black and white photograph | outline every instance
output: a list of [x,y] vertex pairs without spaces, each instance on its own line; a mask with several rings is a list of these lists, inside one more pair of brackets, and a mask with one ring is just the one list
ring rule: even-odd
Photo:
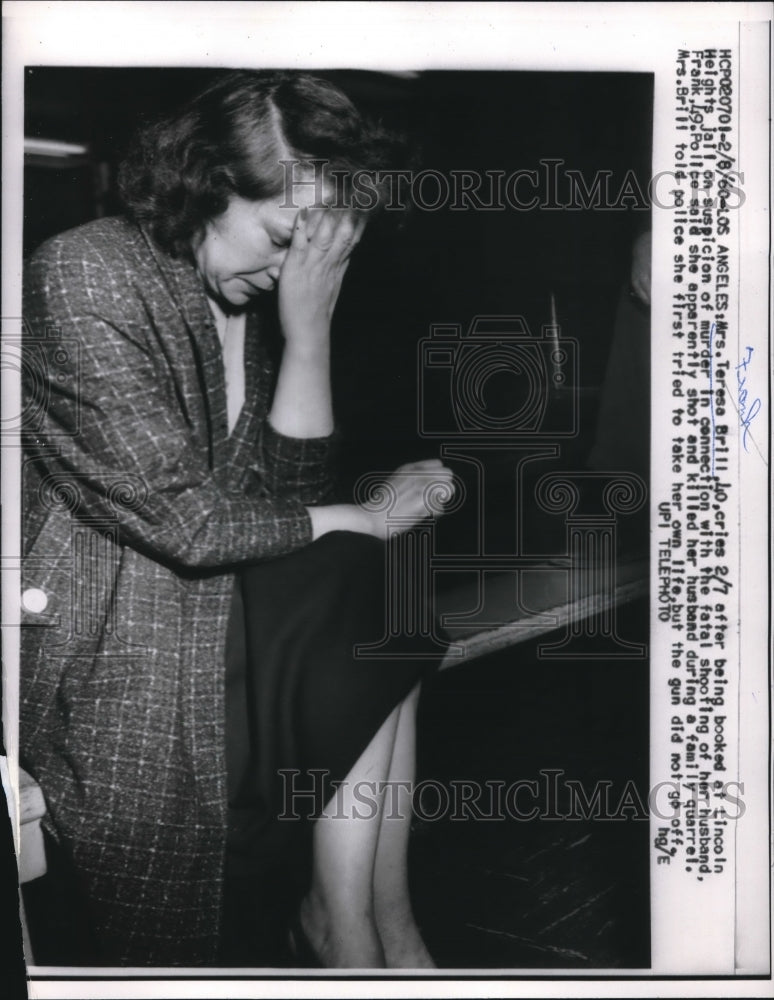
[[[603,990],[660,975],[681,996],[696,976],[720,976],[728,996],[759,996],[769,982],[770,681],[767,663],[768,403],[766,128],[762,102],[741,105],[747,62],[765,79],[771,26],[760,5],[677,5],[699,37],[698,7],[718,15],[717,43],[665,41],[649,63],[642,50],[657,31],[634,4],[309,4],[195,4],[129,4],[111,21],[106,5],[9,3],[3,19],[25,46],[6,71],[5,234],[3,345],[4,781],[9,799],[14,964],[9,977],[31,996],[116,996],[125,975],[157,996],[186,996],[184,978],[249,996],[306,983],[368,990],[368,980],[461,996],[472,978],[500,990]],[[625,36],[613,57],[560,58],[542,51],[554,16],[557,46],[569,53],[579,7],[598,19],[605,9],[639,16],[640,43]],[[67,6],[116,29],[78,47],[53,36]],[[519,37],[519,56],[494,55],[464,34],[495,36]],[[737,38],[729,7],[760,7],[760,24]],[[429,41],[394,52],[387,42],[391,25]],[[739,150],[753,123],[762,145],[745,160]],[[664,33],[684,37],[661,9]]]

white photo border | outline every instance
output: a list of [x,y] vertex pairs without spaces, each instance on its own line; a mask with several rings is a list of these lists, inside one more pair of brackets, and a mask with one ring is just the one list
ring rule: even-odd
[[[686,908],[685,899],[657,890],[653,902],[654,969],[541,975],[540,970],[418,978],[327,975],[323,978],[199,974],[197,970],[156,971],[128,970],[31,970],[31,997],[208,996],[590,996],[766,996],[771,990],[771,882],[762,885],[760,871],[770,872],[771,846],[770,516],[771,244],[771,6],[763,3],[514,3],[293,3],[233,2],[131,3],[31,2],[12,0],[3,5],[3,316],[20,316],[20,256],[22,221],[23,74],[26,66],[319,67],[397,71],[467,69],[655,72],[653,172],[673,167],[673,74],[676,49],[722,45],[736,52],[739,151],[746,201],[737,233],[738,313],[734,333],[760,357],[762,412],[756,423],[756,455],[737,453],[738,518],[737,543],[739,609],[736,776],[745,783],[746,822],[738,824],[733,883],[718,892],[717,904],[730,907],[720,915]],[[19,450],[3,450],[3,649],[6,665],[18,661]],[[653,374],[653,440],[669,430],[665,369],[669,324],[669,276],[658,265],[672,249],[668,214],[654,211]],[[652,779],[656,781],[664,765],[665,718],[656,704],[663,678],[656,663],[668,648],[656,622],[652,636]],[[18,688],[12,667],[4,675],[3,723],[12,788],[18,754]],[[716,981],[685,967],[678,955],[691,935],[705,943],[691,957],[704,952]],[[12,374],[3,370],[3,412],[19,412],[20,389]],[[664,485],[654,448],[651,479],[653,497]]]

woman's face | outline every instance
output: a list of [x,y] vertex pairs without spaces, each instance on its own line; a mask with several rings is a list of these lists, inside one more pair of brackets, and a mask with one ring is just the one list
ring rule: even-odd
[[295,185],[291,206],[285,206],[285,196],[253,202],[233,195],[226,211],[206,225],[203,235],[194,245],[194,255],[198,272],[204,284],[207,294],[225,306],[236,308],[244,307],[253,299],[275,288],[290,243],[298,209],[312,206],[315,201],[315,187]]

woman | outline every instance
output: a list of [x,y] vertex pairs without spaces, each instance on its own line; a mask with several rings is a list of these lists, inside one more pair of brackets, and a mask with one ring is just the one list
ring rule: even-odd
[[[382,167],[389,144],[332,85],[299,73],[235,73],[219,80],[180,114],[145,133],[121,179],[128,217],[99,220],[49,241],[32,256],[25,278],[27,409],[36,432],[25,437],[25,612],[22,681],[22,761],[41,784],[48,806],[48,833],[73,872],[91,927],[94,960],[102,964],[212,964],[217,955],[229,795],[262,801],[271,820],[277,815],[277,774],[284,769],[330,769],[324,811],[313,826],[313,875],[295,927],[321,965],[370,967],[432,964],[409,910],[405,862],[409,818],[386,823],[383,797],[367,821],[351,809],[359,780],[411,779],[416,682],[431,661],[400,660],[369,672],[350,655],[363,606],[383,614],[377,542],[386,536],[385,514],[353,504],[333,504],[328,469],[333,433],[329,364],[331,318],[350,255],[363,233],[364,215],[352,209],[350,178]],[[399,469],[388,484],[405,527],[427,515],[423,497],[429,476],[448,486],[451,473],[434,460]],[[328,589],[349,605],[340,615],[330,596],[313,626],[314,595]],[[278,368],[273,357],[271,331],[276,321],[282,338]],[[229,704],[223,678],[230,621]],[[322,187],[307,161],[327,161]],[[336,635],[335,660],[321,648]]]

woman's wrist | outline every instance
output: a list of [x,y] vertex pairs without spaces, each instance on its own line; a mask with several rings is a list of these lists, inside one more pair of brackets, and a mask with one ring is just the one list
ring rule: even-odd
[[327,362],[330,355],[330,325],[318,327],[307,327],[302,330],[283,330],[284,339],[283,360],[293,361],[304,364],[313,365]]
[[312,536],[315,541],[323,535],[333,531],[349,531],[373,536],[379,538],[381,537],[377,520],[371,513],[354,504],[336,504],[316,507],[310,506],[306,508],[312,524]]

